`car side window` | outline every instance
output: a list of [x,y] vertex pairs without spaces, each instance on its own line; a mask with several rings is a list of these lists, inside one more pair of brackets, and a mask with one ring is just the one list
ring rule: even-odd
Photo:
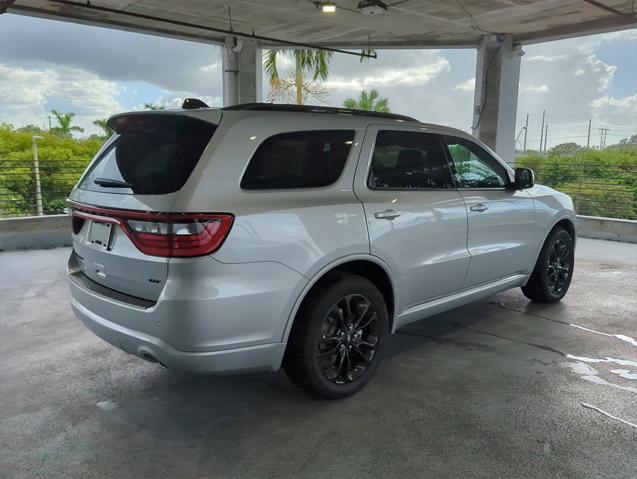
[[450,157],[453,162],[455,179],[458,185],[463,188],[501,188],[506,186],[509,182],[507,171],[502,165],[483,149],[475,143],[469,140],[457,137],[444,136]]
[[371,170],[368,180],[368,186],[372,189],[428,189],[453,188],[453,183],[451,174],[441,141],[438,135],[418,132],[391,130],[380,130],[377,135],[372,158]]
[[336,182],[344,169],[355,135],[355,130],[313,130],[277,134],[266,139],[257,149],[252,157],[241,181],[241,188],[248,190],[314,188],[327,186]]

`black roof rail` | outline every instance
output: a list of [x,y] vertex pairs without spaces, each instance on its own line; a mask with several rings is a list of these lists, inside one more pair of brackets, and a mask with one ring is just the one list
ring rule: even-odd
[[245,103],[222,108],[222,110],[255,111],[267,111],[290,112],[309,113],[332,114],[342,114],[366,117],[371,117],[417,122],[418,120],[408,116],[397,114],[361,110],[344,108],[309,105],[283,104],[259,103]]

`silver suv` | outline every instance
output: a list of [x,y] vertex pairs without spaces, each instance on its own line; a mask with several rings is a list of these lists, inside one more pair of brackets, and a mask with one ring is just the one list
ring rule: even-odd
[[462,131],[419,122],[404,116],[319,107],[252,104],[219,109],[193,108],[174,111],[125,113],[112,117],[107,124],[116,132],[98,153],[70,195],[74,249],[68,263],[74,313],[98,336],[127,352],[169,368],[206,373],[284,369],[294,383],[321,397],[339,398],[359,390],[376,371],[389,334],[409,323],[516,286],[532,301],[557,302],[565,295],[572,277],[575,238],[573,205],[569,196],[534,183],[532,170],[510,168],[484,145]]

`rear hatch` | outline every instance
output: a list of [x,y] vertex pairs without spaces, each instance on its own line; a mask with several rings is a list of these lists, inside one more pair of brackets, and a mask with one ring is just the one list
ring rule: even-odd
[[74,256],[71,261],[78,273],[98,284],[133,297],[156,301],[167,279],[169,258],[177,256],[197,256],[208,252],[216,234],[231,225],[232,219],[219,215],[200,214],[172,215],[171,209],[177,195],[192,173],[213,135],[221,115],[217,110],[206,110],[198,116],[191,112],[146,112],[117,115],[109,120],[108,125],[116,132],[91,163],[70,196],[73,233]]

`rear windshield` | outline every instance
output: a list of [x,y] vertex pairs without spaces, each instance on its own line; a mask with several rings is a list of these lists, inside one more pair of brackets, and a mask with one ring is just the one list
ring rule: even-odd
[[285,189],[322,187],[334,183],[341,175],[354,138],[354,130],[315,130],[279,134],[268,138],[260,145],[254,154],[241,181],[241,188],[248,190],[267,189]]
[[87,190],[112,193],[154,195],[171,193],[180,189],[189,177],[216,129],[216,125],[186,116],[185,115],[133,115],[116,118],[108,123],[114,128],[117,136],[113,143],[104,151],[81,180],[78,187]]

